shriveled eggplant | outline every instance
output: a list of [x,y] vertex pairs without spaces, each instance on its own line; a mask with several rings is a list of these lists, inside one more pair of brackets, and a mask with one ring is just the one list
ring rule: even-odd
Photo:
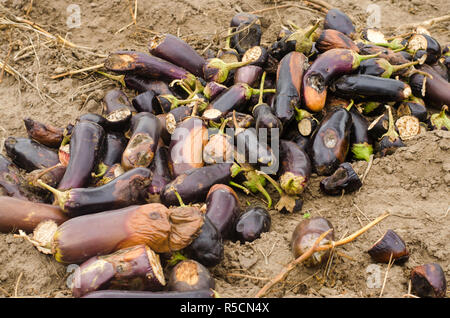
[[52,125],[42,123],[34,120],[30,118],[25,118],[24,121],[27,132],[29,137],[39,143],[49,147],[55,148],[59,147],[63,139],[63,135],[64,129],[59,127],[56,127]]
[[343,162],[336,170],[332,175],[321,180],[320,185],[320,189],[325,193],[329,195],[341,195],[344,190],[347,194],[355,191],[362,187],[362,183],[359,177],[353,169],[352,165],[347,162]]
[[215,281],[211,274],[209,273],[208,269],[198,262],[194,260],[183,260],[176,265],[171,271],[168,280],[167,287],[169,291],[176,291],[180,292],[189,291],[209,289],[215,289]]
[[401,237],[393,230],[388,230],[368,251],[369,254],[374,261],[384,263],[388,263],[392,258],[392,262],[401,263],[407,261],[409,257],[409,253],[405,243]]
[[260,238],[261,234],[270,230],[271,224],[271,216],[265,208],[261,207],[251,207],[246,210],[239,218],[236,223],[235,230],[236,239],[242,242],[251,242],[259,238]]

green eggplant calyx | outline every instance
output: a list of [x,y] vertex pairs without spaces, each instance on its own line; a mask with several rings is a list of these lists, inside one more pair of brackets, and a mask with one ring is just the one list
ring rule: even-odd
[[180,207],[186,207],[186,206],[183,201],[181,196],[173,187],[169,190],[174,191],[174,193],[178,200],[180,205]]
[[384,106],[388,109],[389,119],[389,125],[388,130],[385,134],[381,136],[380,140],[384,138],[384,137],[388,137],[393,143],[397,138],[398,140],[399,136],[395,129],[395,125],[391,107],[392,106]]
[[178,251],[173,253],[168,261],[167,260],[168,265],[173,267],[174,266],[178,263],[182,261],[187,260],[187,257],[182,254],[182,253]]
[[306,185],[306,181],[305,177],[297,175],[294,175],[294,174],[290,172],[285,172],[280,178],[280,185],[286,194],[291,195],[297,195],[301,194],[304,190]]
[[242,170],[242,168],[236,163],[234,163],[231,168],[231,177],[233,178],[237,176]]
[[114,75],[100,71],[96,71],[97,73],[106,77],[112,80],[119,82],[121,85],[121,86],[125,88],[126,86],[126,84],[124,80],[125,76],[126,75]]
[[353,70],[357,69],[362,61],[378,57],[382,52],[379,52],[375,54],[371,55],[361,55],[355,52],[356,51],[351,51],[352,56],[353,54],[353,59],[352,68]]
[[364,160],[368,162],[370,161],[370,157],[373,153],[373,146],[367,143],[362,143],[358,144],[353,144],[351,150],[355,159],[360,160]]
[[368,114],[372,112],[383,104],[379,103],[380,102],[369,102],[364,105],[363,110],[364,114]]
[[97,166],[96,172],[94,172],[91,174],[93,178],[99,178],[103,176],[107,171],[109,167],[110,166],[108,166],[102,162]]
[[243,191],[248,195],[249,193],[250,195],[250,190],[244,186],[232,181],[229,182],[230,185],[242,190]]
[[65,207],[65,203],[71,198],[70,194],[70,190],[66,191],[61,191],[54,188],[46,184],[40,179],[37,179],[37,184],[43,188],[49,191],[53,194],[55,199],[63,212],[67,212],[67,210]]
[[437,114],[432,115],[430,119],[432,125],[436,127],[436,129],[440,130],[445,129],[450,131],[450,118],[446,115],[446,111],[448,111],[448,106],[444,105],[446,106],[443,106],[441,112]]

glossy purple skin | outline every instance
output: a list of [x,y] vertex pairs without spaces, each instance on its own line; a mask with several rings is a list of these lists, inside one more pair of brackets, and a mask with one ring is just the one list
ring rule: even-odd
[[149,112],[154,114],[158,114],[161,113],[161,110],[155,98],[155,92],[149,90],[138,95],[132,100],[132,104],[137,111],[138,112]]
[[109,90],[105,95],[103,99],[104,111],[105,114],[109,114],[114,111],[120,110],[126,108],[130,109],[131,111],[135,111],[134,110],[131,103],[128,98],[128,97],[122,90],[118,89],[112,89],[114,90]]
[[328,10],[328,11],[324,21],[324,29],[333,29],[341,32],[351,37],[356,34],[356,30],[350,18],[343,12],[336,8],[335,8]]
[[310,159],[307,153],[303,150],[297,144],[292,141],[280,140],[280,168],[278,174],[280,176],[286,173],[291,173],[297,176],[301,176],[305,178],[305,184],[309,179],[312,172],[312,167]]
[[63,189],[82,188],[88,185],[91,178],[91,173],[99,160],[102,151],[104,146],[105,132],[101,126],[93,122],[85,121],[81,121],[76,124],[71,135],[70,146],[70,159],[63,178],[59,184],[58,189]]
[[149,91],[153,91],[156,95],[160,95],[173,94],[166,82],[158,80],[155,80],[143,77],[140,77],[133,74],[126,74],[124,80],[127,87],[128,88],[136,91],[140,94]]
[[150,43],[149,48],[149,52],[153,55],[159,57],[176,65],[185,69],[195,75],[199,77],[203,77],[203,67],[206,62],[204,58],[197,53],[194,49],[180,38],[170,34],[164,34],[161,42],[154,48]]
[[159,195],[163,190],[166,185],[171,182],[172,178],[168,164],[169,156],[168,148],[165,146],[159,146],[156,152],[152,163],[150,169],[153,175],[150,187],[149,188],[149,193],[155,195]]
[[236,224],[236,238],[243,242],[251,242],[259,238],[262,233],[269,231],[271,224],[271,217],[267,210],[263,208],[259,207],[254,207],[245,211],[239,218]]
[[214,109],[219,111],[218,115],[212,117],[208,116],[208,119],[212,120],[216,120],[224,117],[227,113],[231,112],[235,109],[243,104],[248,98],[246,94],[249,86],[243,83],[239,83],[232,86],[224,91],[216,98],[210,104],[205,111],[206,113],[210,110]]
[[107,132],[105,140],[105,150],[104,155],[102,161],[105,165],[110,166],[116,163],[120,163],[123,152],[127,145],[127,141],[123,134],[119,132]]
[[236,70],[234,74],[234,84],[243,83],[244,83],[252,87],[256,84],[258,84],[259,80],[260,79],[263,72],[263,70],[260,66],[250,65],[246,65],[248,66],[241,67]]

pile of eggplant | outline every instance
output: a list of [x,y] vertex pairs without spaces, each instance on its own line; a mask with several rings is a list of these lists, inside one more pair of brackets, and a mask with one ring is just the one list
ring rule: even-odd
[[[273,207],[281,213],[301,212],[303,194],[313,173],[323,177],[319,187],[327,195],[339,195],[357,190],[362,184],[352,167],[352,162],[391,154],[407,140],[428,129],[450,129],[450,120],[447,114],[450,97],[449,70],[450,46],[443,47],[424,31],[388,41],[380,31],[372,29],[358,30],[343,12],[333,8],[326,18],[305,29],[292,25],[281,30],[276,42],[266,46],[261,43],[262,31],[259,17],[252,14],[240,13],[232,17],[226,42],[218,52],[207,50],[204,57],[176,35],[164,34],[152,37],[148,44],[148,52],[120,51],[110,53],[104,64],[108,72],[103,74],[121,83],[123,87],[105,92],[102,114],[86,113],[65,127],[57,127],[28,118],[23,119],[29,138],[10,137],[4,142],[7,156],[0,156],[0,231],[5,232],[21,231],[32,234],[35,245],[45,253],[52,254],[59,263],[79,265],[71,284],[73,296],[80,297],[215,297],[214,280],[207,269],[223,261],[223,241],[253,241],[270,229],[271,217],[268,211]],[[237,192],[259,197],[264,204],[242,208]],[[304,229],[298,229],[295,242],[300,242]],[[331,227],[326,220],[318,225],[319,229]],[[276,194],[277,202],[274,206],[271,192]]]

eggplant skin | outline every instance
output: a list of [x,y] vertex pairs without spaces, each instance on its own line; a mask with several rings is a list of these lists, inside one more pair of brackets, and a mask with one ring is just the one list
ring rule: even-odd
[[356,30],[354,25],[350,18],[346,14],[337,8],[333,8],[328,11],[324,21],[324,29],[331,29],[339,31],[352,38],[356,35]]
[[359,189],[363,185],[359,177],[353,169],[350,163],[345,162],[339,166],[339,168],[335,171],[333,175],[324,179],[320,183],[320,187],[323,192],[329,195],[341,195],[343,190],[347,193],[353,192]]

